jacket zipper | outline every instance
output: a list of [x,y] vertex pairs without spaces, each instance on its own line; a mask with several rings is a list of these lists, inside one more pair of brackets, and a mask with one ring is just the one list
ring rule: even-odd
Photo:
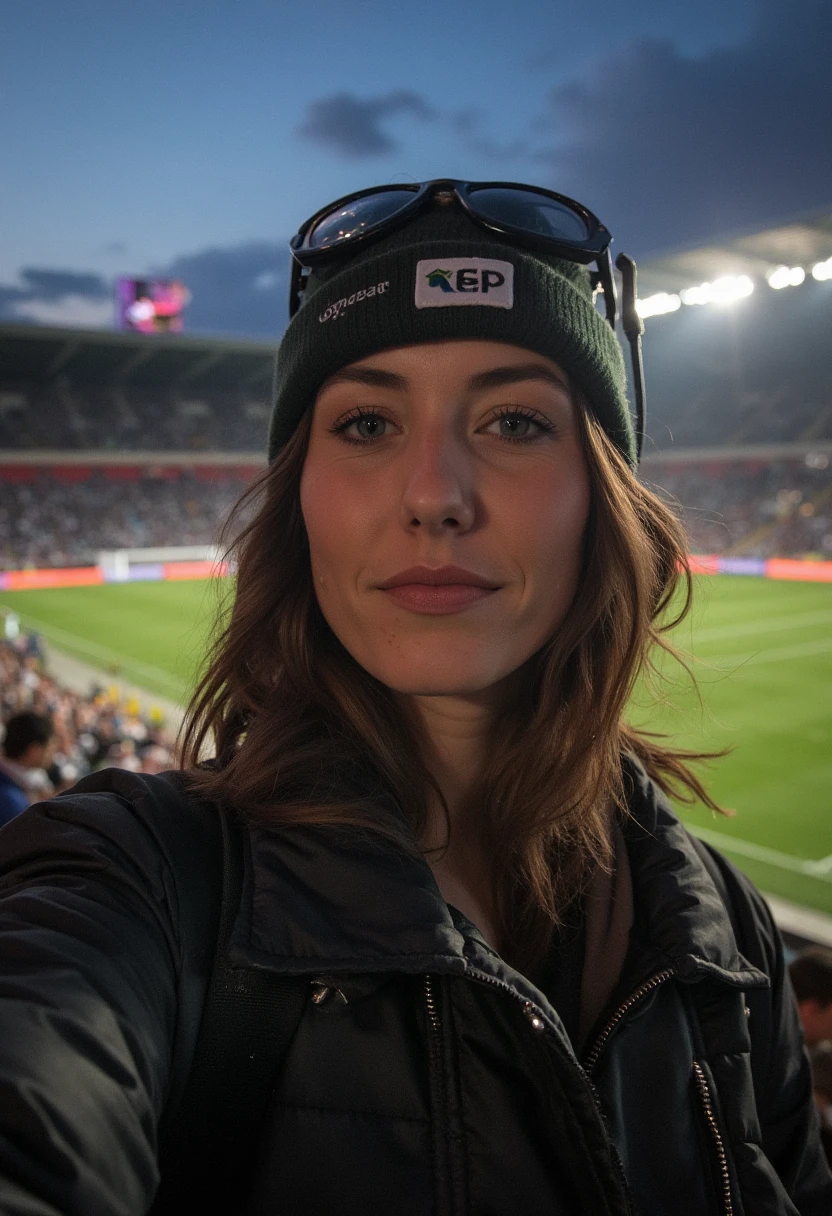
[[726,1151],[714,1110],[712,1098],[706,1075],[698,1061],[693,1061],[694,1080],[701,1103],[715,1146],[720,1175],[724,1216],[733,1216],[733,1208],[730,1176]]
[[[533,1030],[538,1033],[552,1033],[547,1027],[540,1010],[532,1001],[523,998],[507,984],[488,975],[478,971],[470,973],[476,981],[498,988],[507,993],[516,1001],[520,1002]],[[618,1150],[609,1136],[615,1173],[618,1179],[630,1213],[634,1213],[633,1203],[629,1185]],[[585,1078],[590,1095],[604,1127],[609,1128],[597,1090],[585,1066],[578,1062],[577,1066],[579,1071]]]
[[667,968],[656,973],[636,988],[632,994],[623,1002],[617,1008],[597,1036],[588,1052],[584,1054],[583,1065],[587,1073],[591,1074],[611,1034],[628,1012],[648,994],[663,984],[675,974],[675,969]]
[[433,1111],[434,1143],[434,1167],[437,1184],[437,1216],[450,1216],[452,1209],[451,1151],[448,1121],[448,1083],[445,1073],[442,1038],[442,1021],[432,975],[425,975],[424,980],[424,991],[428,1036],[428,1051],[430,1098]]

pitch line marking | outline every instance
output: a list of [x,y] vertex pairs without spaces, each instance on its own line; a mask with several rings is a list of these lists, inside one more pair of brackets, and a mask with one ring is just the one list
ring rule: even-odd
[[728,853],[734,853],[747,858],[765,863],[777,868],[801,874],[832,885],[832,855],[816,860],[801,859],[770,848],[747,841],[710,829],[688,824],[689,831],[706,842]]
[[788,661],[832,652],[832,638],[751,652],[731,654],[702,656],[704,662],[710,665],[724,664],[734,666],[761,665],[769,663]]
[[832,625],[832,611],[822,610],[787,616],[773,617],[766,620],[761,619],[748,623],[720,626],[699,630],[691,628],[691,637],[694,644],[756,634],[826,625]]
[[[137,673],[143,673],[169,686],[174,685],[183,693],[189,690],[188,683],[157,667],[132,658],[103,645],[49,623],[40,621],[26,613],[20,613],[20,617],[27,626],[32,626],[43,634],[48,640],[52,640],[59,646],[63,644],[106,663],[116,664],[121,669],[128,668]],[[120,678],[102,670],[102,676],[110,676],[114,679]]]

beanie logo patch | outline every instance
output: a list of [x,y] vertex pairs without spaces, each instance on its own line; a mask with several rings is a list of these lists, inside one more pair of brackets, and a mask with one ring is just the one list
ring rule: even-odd
[[415,307],[422,308],[480,305],[512,309],[514,304],[513,287],[514,264],[500,260],[471,257],[418,261],[416,268],[415,293]]

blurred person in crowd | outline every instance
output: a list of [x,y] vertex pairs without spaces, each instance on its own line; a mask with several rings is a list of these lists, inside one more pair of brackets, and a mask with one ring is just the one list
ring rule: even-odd
[[800,1018],[807,1046],[812,1047],[824,1041],[832,1041],[832,950],[821,946],[812,946],[801,951],[789,966],[790,977],[796,996]]
[[821,1140],[828,1160],[832,1163],[832,1044],[826,1042],[809,1049],[809,1057],[812,1070],[814,1099],[819,1113],[821,1125]]
[[170,769],[174,761],[173,753],[167,748],[158,744],[150,744],[141,751],[141,772],[148,774],[156,774]]
[[52,720],[43,714],[26,711],[10,717],[6,724],[0,759],[0,825],[9,821],[33,802],[49,796],[54,790],[46,771],[50,765],[55,748],[55,735]]

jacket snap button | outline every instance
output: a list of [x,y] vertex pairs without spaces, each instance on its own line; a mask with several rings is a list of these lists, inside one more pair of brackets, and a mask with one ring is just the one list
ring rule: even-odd
[[539,1011],[534,1004],[528,1001],[524,1007],[524,1011],[528,1019],[533,1030],[539,1033],[545,1030],[545,1024],[543,1020],[540,1016]]

